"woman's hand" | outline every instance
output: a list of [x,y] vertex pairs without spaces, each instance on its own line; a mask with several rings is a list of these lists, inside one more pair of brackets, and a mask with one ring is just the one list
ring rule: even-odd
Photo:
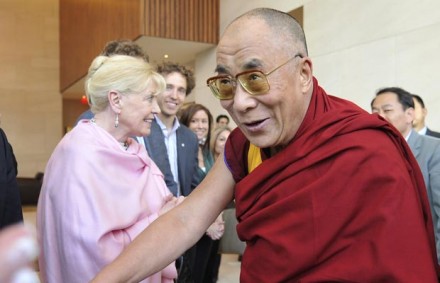
[[223,236],[224,232],[224,221],[221,213],[217,218],[213,224],[207,229],[206,234],[213,240],[218,240]]
[[173,208],[181,203],[186,198],[182,196],[177,197],[177,198],[172,195],[170,195],[166,198],[165,203],[158,213],[160,217],[160,215],[164,214]]

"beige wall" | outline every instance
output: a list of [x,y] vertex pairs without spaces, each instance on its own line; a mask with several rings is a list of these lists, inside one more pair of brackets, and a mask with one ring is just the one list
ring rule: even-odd
[[0,0],[0,33],[1,37],[0,50],[0,100],[1,126],[5,131],[14,149],[19,168],[18,176],[33,177],[37,171],[43,171],[49,156],[62,136],[61,97],[58,90],[59,69],[58,18],[58,0]]
[[[388,86],[399,86],[422,96],[429,110],[427,125],[440,132],[440,89],[437,84],[440,80],[440,1],[434,0],[415,1],[411,0],[325,0],[305,0],[301,1],[283,0],[255,0],[251,1],[221,0],[221,32],[232,19],[244,12],[257,7],[272,7],[287,12],[304,4],[304,27],[308,43],[309,53],[314,65],[314,73],[320,83],[328,93],[351,100],[370,112],[370,102],[377,89]],[[215,64],[215,52],[212,50],[199,56],[196,63],[197,67],[198,88],[196,90],[196,100],[207,104],[214,114],[225,112],[216,100],[208,96],[209,92],[205,85],[206,78],[212,75]]]

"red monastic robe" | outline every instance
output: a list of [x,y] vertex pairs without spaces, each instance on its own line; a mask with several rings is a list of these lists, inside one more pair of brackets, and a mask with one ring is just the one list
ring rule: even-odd
[[239,237],[248,244],[242,259],[241,282],[437,282],[437,265],[431,216],[422,175],[416,161],[402,136],[391,126],[377,115],[370,114],[348,101],[327,95],[314,78],[314,89],[310,105],[304,120],[293,140],[283,151],[272,157],[266,157],[261,149],[263,162],[249,173],[248,166],[249,143],[238,128],[231,133],[225,148],[225,160],[236,181],[235,195]]

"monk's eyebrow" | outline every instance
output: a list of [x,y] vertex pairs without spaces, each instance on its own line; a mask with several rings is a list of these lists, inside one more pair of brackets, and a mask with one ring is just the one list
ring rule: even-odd
[[[247,70],[258,69],[262,68],[263,64],[260,59],[251,59],[251,60],[243,65],[242,70],[246,71]],[[223,65],[217,65],[215,72],[219,74],[224,74],[231,75],[231,73],[230,68],[227,67]]]
[[246,70],[257,69],[262,67],[263,66],[262,62],[258,59],[253,59],[251,60],[245,64],[244,63],[243,69]]
[[230,71],[229,73],[228,68],[223,65],[217,65],[216,69],[215,70],[216,73],[221,74],[230,74]]

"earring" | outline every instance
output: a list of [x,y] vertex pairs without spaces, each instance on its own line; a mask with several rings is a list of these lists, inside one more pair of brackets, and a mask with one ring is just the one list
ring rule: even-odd
[[118,128],[119,124],[119,115],[120,114],[116,113],[115,122],[114,126],[116,127],[114,128]]

